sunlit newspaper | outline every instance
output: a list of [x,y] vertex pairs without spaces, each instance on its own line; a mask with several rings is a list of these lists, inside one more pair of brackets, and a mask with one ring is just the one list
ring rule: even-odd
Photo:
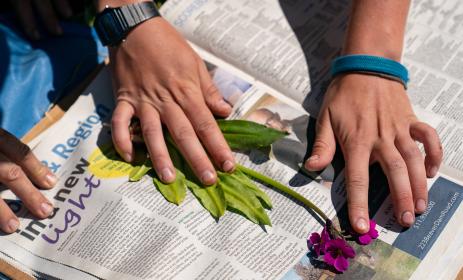
[[[458,63],[461,33],[457,27],[463,21],[458,1],[432,2],[415,1],[410,16],[404,60],[412,71],[411,99],[420,118],[435,126],[441,135],[446,153],[443,173],[428,181],[429,206],[408,231],[398,227],[393,217],[386,179],[377,165],[370,168],[370,215],[377,221],[380,236],[372,245],[356,248],[357,254],[346,274],[339,274],[323,269],[307,248],[306,238],[312,231],[320,231],[322,224],[307,210],[279,193],[260,185],[272,200],[275,208],[268,212],[273,227],[260,227],[236,214],[227,212],[217,223],[190,193],[181,206],[170,204],[158,192],[148,177],[132,184],[114,168],[110,179],[103,179],[91,165],[99,159],[98,147],[111,144],[110,117],[114,106],[109,71],[104,69],[60,121],[47,131],[33,149],[40,159],[59,175],[58,187],[44,193],[55,205],[55,213],[46,220],[36,220],[30,216],[15,196],[7,190],[1,195],[20,218],[21,228],[14,234],[1,236],[0,257],[23,271],[40,278],[77,279],[392,279],[452,279],[463,265],[462,188],[462,129],[458,117],[463,111],[458,105],[460,79],[456,65],[451,72],[448,67]],[[291,187],[314,202],[334,220],[347,221],[342,157],[338,154],[332,164],[322,172],[310,173],[301,169],[314,138],[315,118],[328,81],[329,61],[339,52],[350,4],[346,1],[244,1],[170,0],[160,12],[186,36],[205,61],[210,74],[223,96],[234,108],[231,118],[247,119],[290,133],[287,137],[274,143],[270,150],[258,150],[235,154],[238,161]],[[448,59],[440,68],[430,64],[425,53],[438,52],[443,57],[435,63]],[[446,105],[449,109],[436,109]]]

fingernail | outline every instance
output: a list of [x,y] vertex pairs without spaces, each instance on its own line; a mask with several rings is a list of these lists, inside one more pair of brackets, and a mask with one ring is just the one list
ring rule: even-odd
[[365,219],[363,218],[359,218],[356,223],[358,229],[362,232],[366,232],[368,229],[368,225]]
[[203,172],[201,179],[201,181],[205,184],[213,184],[215,182],[215,178],[214,173],[210,172],[212,171],[206,170],[208,171]]
[[416,202],[416,211],[419,212],[424,212],[426,208],[426,202],[422,199],[418,199]]
[[175,180],[174,174],[173,173],[170,168],[165,168],[161,170],[161,178],[163,182],[171,182]]
[[431,176],[429,177],[435,177],[438,171],[438,167],[436,166],[432,166],[430,169],[429,175]]
[[51,173],[50,173],[46,175],[46,179],[47,183],[50,187],[52,187],[56,184],[58,179],[57,178],[55,174]]
[[125,153],[124,156],[126,162],[132,162],[132,155],[129,153]]
[[402,221],[404,225],[411,226],[414,222],[414,215],[409,211],[405,211],[404,213],[403,211],[402,217]]
[[234,167],[234,165],[232,161],[228,160],[224,161],[224,162],[222,166],[223,171],[228,172],[229,172],[233,171]]
[[231,108],[230,104],[226,102],[226,101],[222,99],[222,101],[221,99],[218,103],[218,106],[224,108],[229,109]]
[[309,157],[308,161],[310,162],[314,162],[318,161],[320,157],[318,156],[320,155],[312,155],[314,156]]
[[49,203],[44,202],[44,203],[41,204],[41,210],[44,215],[48,217],[49,216],[52,214],[53,210],[53,206]]
[[10,219],[8,222],[8,227],[10,231],[10,232],[14,232],[18,229],[19,225],[19,221],[15,219]]

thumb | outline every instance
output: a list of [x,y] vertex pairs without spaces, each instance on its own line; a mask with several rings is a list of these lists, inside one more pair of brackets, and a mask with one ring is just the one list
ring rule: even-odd
[[334,133],[332,128],[330,119],[329,114],[326,112],[321,114],[321,117],[317,121],[317,128],[316,137],[313,146],[312,153],[305,163],[305,168],[310,171],[317,171],[321,170],[327,166],[332,160],[334,156],[336,148],[336,143]]

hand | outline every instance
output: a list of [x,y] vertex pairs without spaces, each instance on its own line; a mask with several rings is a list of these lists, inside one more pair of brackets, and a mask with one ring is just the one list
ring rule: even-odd
[[[332,160],[336,147],[335,139],[339,141],[346,163],[346,183],[349,218],[354,230],[362,234],[369,230],[368,201],[369,175],[368,171],[370,163],[379,162],[387,176],[396,218],[401,225],[408,227],[414,223],[415,213],[424,213],[427,203],[427,185],[426,176],[435,177],[443,156],[439,138],[435,130],[427,124],[418,121],[411,107],[407,94],[400,83],[371,75],[347,74],[334,79],[326,93],[317,123],[317,134],[312,154],[305,164],[306,169],[314,171],[323,169]],[[415,140],[424,144],[426,155],[424,160]]]
[[232,108],[225,102],[212,82],[204,63],[175,29],[160,16],[147,21],[134,28],[120,45],[110,49],[110,62],[116,99],[116,106],[112,119],[113,140],[117,150],[126,161],[132,161],[134,153],[129,131],[130,120],[134,115],[140,119],[142,133],[155,170],[162,181],[169,183],[175,179],[175,169],[169,156],[163,135],[162,123],[166,126],[181,152],[198,178],[206,185],[215,184],[217,176],[215,169],[203,147],[204,146],[217,167],[227,172],[234,170],[234,159],[232,153],[218,127],[212,113],[221,116],[227,116]]
[[[0,183],[2,183],[20,198],[30,212],[38,218],[45,218],[51,215],[53,211],[53,206],[40,192],[35,186],[45,189],[50,189],[55,185],[57,180],[54,174],[36,158],[28,147],[6,131],[0,128]],[[14,232],[19,226],[19,221],[12,211],[3,200],[0,200],[0,226],[3,232],[8,233]]]
[[29,39],[35,40],[39,40],[41,36],[38,27],[35,16],[34,9],[40,17],[48,32],[53,35],[60,35],[64,32],[59,24],[56,12],[61,16],[65,18],[71,17],[73,12],[69,3],[68,0],[10,0],[11,4],[14,8],[25,33]]

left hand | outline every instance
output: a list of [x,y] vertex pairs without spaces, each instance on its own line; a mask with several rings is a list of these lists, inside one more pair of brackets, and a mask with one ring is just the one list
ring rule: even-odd
[[[311,157],[306,161],[305,166],[309,170],[316,171],[325,168],[332,160],[335,152],[337,139],[341,147],[346,163],[346,187],[350,222],[356,232],[365,233],[369,228],[368,200],[369,178],[369,164],[379,162],[387,176],[396,217],[400,224],[407,227],[414,223],[415,213],[424,213],[427,203],[427,184],[426,177],[435,177],[443,156],[442,149],[438,135],[432,127],[418,120],[414,113],[404,87],[398,82],[370,75],[356,74],[346,74],[335,78],[326,93],[317,123],[317,133]],[[427,155],[424,160],[415,140],[423,143]]]

